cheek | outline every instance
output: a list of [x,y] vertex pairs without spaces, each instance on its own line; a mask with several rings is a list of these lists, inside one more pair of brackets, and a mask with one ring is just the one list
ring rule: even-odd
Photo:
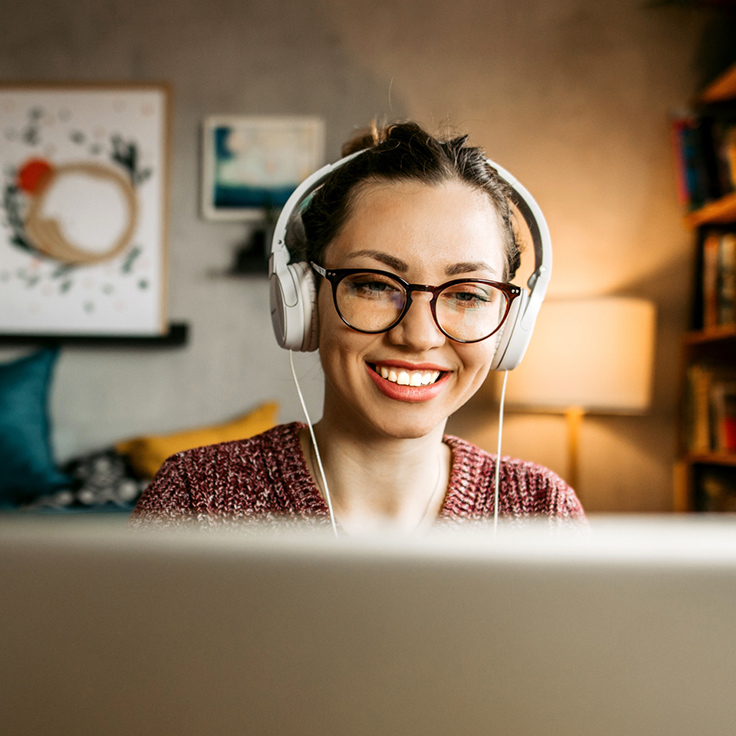
[[334,340],[337,334],[341,332],[344,325],[337,312],[333,302],[332,292],[328,285],[323,285],[319,290],[317,296],[317,311],[319,327],[319,344],[322,345],[323,341],[328,342]]
[[487,340],[479,343],[463,346],[459,346],[456,349],[461,360],[464,370],[473,383],[481,383],[485,378],[489,371],[495,353],[497,342],[495,335]]
[[334,305],[331,291],[327,289],[321,289],[318,298],[317,304],[319,323],[319,347],[321,360],[324,367],[328,365],[347,364],[352,356],[357,355],[365,346],[367,336],[358,333],[346,326],[339,316]]

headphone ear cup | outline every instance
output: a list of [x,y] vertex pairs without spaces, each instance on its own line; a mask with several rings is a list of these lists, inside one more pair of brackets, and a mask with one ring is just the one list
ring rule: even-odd
[[303,352],[311,352],[317,349],[319,344],[319,331],[317,303],[317,291],[315,274],[307,262],[301,262],[288,266],[295,271],[300,295],[300,303],[302,310],[302,342],[299,350]]
[[520,323],[522,316],[526,310],[529,295],[523,290],[519,297],[512,302],[508,315],[504,323],[496,348],[491,366],[491,370],[511,370],[519,364],[528,344],[530,336],[523,336]]
[[272,273],[270,285],[270,298],[272,322],[277,341],[282,348],[297,351],[312,351],[318,347],[318,334],[315,303],[316,299],[316,287],[314,275],[307,263],[299,262],[283,266]]

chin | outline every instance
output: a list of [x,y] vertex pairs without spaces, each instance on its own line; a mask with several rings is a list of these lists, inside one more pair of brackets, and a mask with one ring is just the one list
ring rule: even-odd
[[373,429],[385,438],[406,440],[423,438],[439,430],[443,432],[448,418],[444,415],[439,417],[427,418],[410,417],[398,418],[394,416],[392,421],[388,421],[389,417],[383,416],[380,421],[372,423]]

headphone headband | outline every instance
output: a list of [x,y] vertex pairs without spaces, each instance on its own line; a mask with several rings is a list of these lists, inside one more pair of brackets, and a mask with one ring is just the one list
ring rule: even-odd
[[[307,263],[289,264],[290,254],[286,245],[288,230],[303,203],[324,181],[334,171],[365,151],[358,151],[319,169],[302,182],[290,196],[280,214],[273,234],[269,264],[272,321],[277,341],[286,349],[309,351],[317,348],[316,288],[313,274]],[[528,345],[538,313],[544,299],[551,274],[552,253],[550,233],[542,211],[527,189],[508,172],[486,157],[487,162],[509,186],[512,192],[511,199],[526,222],[532,238],[535,261],[534,271],[527,282],[528,292],[522,291],[522,296],[513,303],[500,337],[491,367],[495,370],[511,370],[521,361]]]

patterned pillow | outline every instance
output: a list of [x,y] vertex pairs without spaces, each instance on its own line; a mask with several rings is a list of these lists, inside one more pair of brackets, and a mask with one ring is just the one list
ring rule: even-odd
[[66,463],[63,468],[70,480],[69,485],[65,488],[37,499],[24,509],[65,509],[74,510],[90,508],[109,510],[131,510],[149,482],[136,476],[127,458],[111,447],[75,458]]

